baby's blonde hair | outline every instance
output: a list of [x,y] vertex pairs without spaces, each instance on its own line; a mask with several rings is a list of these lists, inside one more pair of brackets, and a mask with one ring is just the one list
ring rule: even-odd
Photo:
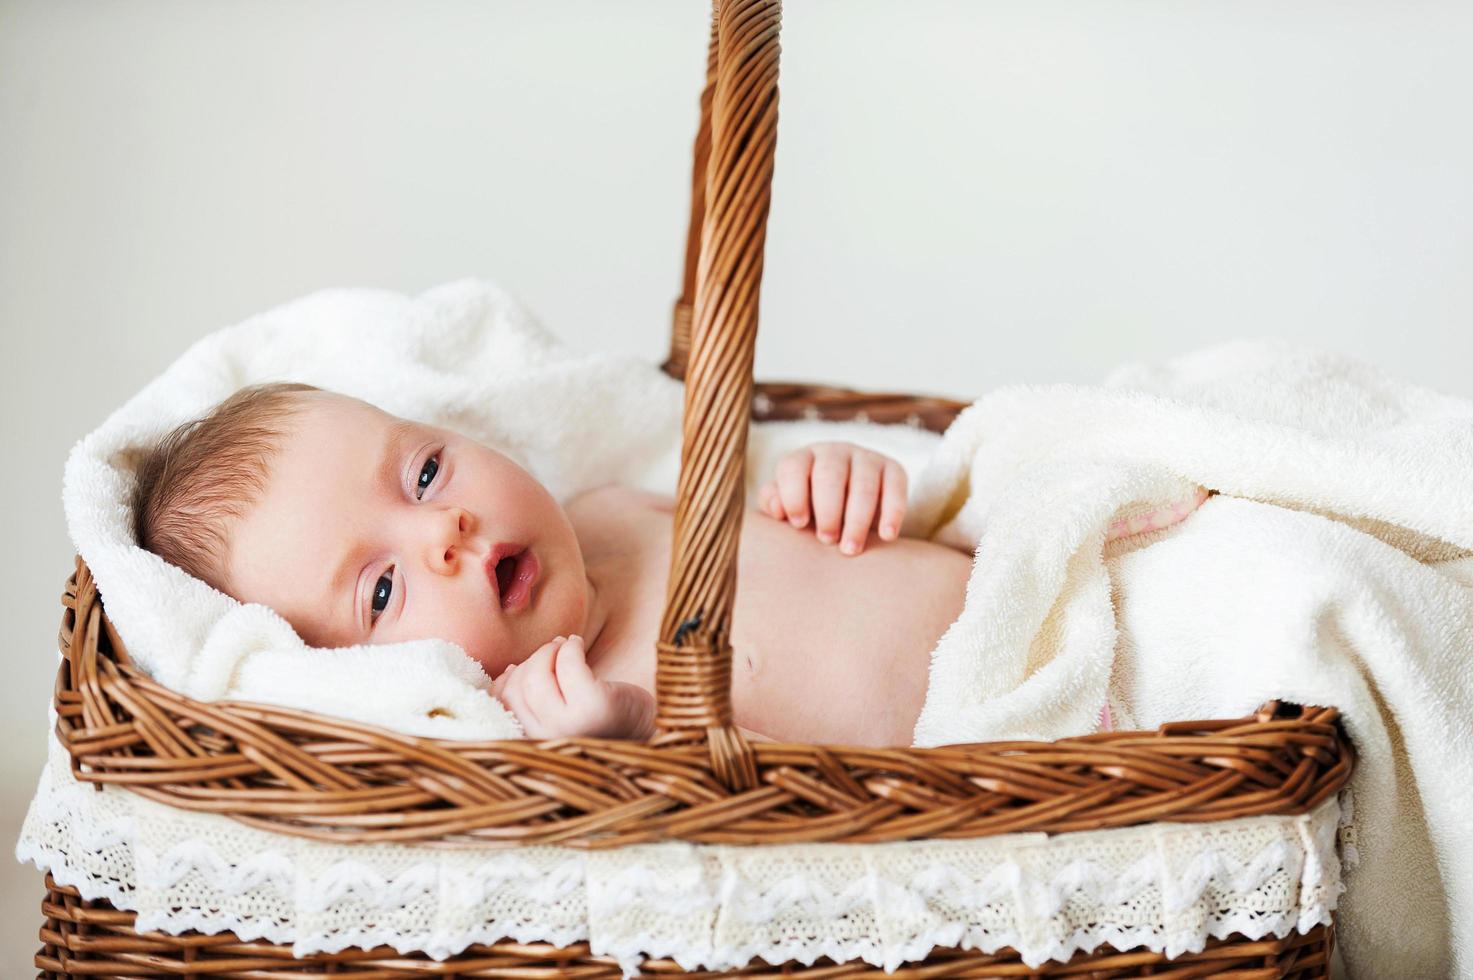
[[133,505],[136,535],[139,545],[221,591],[228,591],[225,570],[229,547],[229,524],[242,516],[265,489],[269,460],[278,448],[291,417],[299,407],[300,393],[321,390],[307,384],[281,382],[255,385],[240,389],[201,418],[177,426],[147,455],[139,470]]

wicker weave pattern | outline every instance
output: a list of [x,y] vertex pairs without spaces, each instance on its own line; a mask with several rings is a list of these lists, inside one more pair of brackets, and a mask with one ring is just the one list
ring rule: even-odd
[[693,146],[691,205],[682,277],[682,290],[673,307],[669,353],[661,368],[676,379],[683,379],[689,357],[691,338],[691,325],[695,299],[701,237],[705,214],[706,175],[711,143],[711,111],[716,86],[719,49],[718,12],[714,5],[708,48],[706,78],[699,100],[699,122]]
[[820,419],[831,421],[851,420],[881,424],[903,424],[939,433],[944,431],[967,404],[947,398],[908,394],[867,392],[839,387],[798,383],[760,382],[756,384],[752,407],[752,419],[762,421],[777,420]]

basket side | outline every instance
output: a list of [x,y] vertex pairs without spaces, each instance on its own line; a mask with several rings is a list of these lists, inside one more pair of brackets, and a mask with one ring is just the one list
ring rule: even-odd
[[[447,960],[434,961],[422,953],[402,954],[388,946],[295,958],[290,947],[261,940],[245,941],[231,933],[174,935],[135,930],[136,916],[101,901],[84,901],[76,890],[58,884],[47,875],[40,948],[34,961],[43,978],[121,974],[132,977],[200,977],[257,975],[278,978],[331,975],[374,977],[426,975],[529,977],[577,976],[583,980],[618,980],[623,974],[613,957],[592,954],[586,942],[559,948],[547,943],[503,942],[472,946]],[[990,952],[941,946],[906,965],[925,976],[1128,977],[1149,975],[1191,977],[1229,973],[1243,977],[1312,980],[1328,977],[1334,936],[1332,926],[1320,925],[1302,934],[1253,940],[1240,935],[1209,941],[1203,950],[1173,959],[1144,948],[1118,951],[1108,946],[1030,968],[1013,949]],[[830,980],[897,976],[858,960],[837,965],[826,956],[807,966],[796,961],[769,963],[757,958],[741,969],[721,972],[685,971],[671,958],[651,958],[642,963],[642,975],[705,977],[730,976],[755,977],[778,976]]]

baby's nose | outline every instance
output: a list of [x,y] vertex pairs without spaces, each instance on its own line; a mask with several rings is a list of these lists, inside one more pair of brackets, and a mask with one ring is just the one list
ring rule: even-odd
[[452,574],[456,571],[461,554],[464,538],[475,526],[474,518],[462,508],[451,508],[437,516],[436,526],[426,545],[426,563],[432,571],[442,574]]
[[438,574],[451,574],[457,569],[459,556],[458,549],[454,546],[446,546],[440,542],[432,542],[426,547],[425,558],[425,563],[429,570]]

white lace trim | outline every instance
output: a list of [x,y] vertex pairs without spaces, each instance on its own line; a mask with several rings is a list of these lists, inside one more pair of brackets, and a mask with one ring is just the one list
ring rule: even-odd
[[1195,826],[1166,824],[1064,835],[1016,834],[979,840],[743,847],[666,842],[589,853],[548,846],[469,850],[411,846],[322,844],[256,830],[219,816],[167,808],[111,786],[100,790],[75,781],[55,743],[15,852],[89,897],[137,912],[141,930],[219,932],[292,945],[297,956],[379,944],[445,959],[475,942],[589,942],[593,953],[614,956],[631,976],[644,956],[671,956],[686,970],[736,968],[759,956],[770,962],[861,959],[889,971],[935,947],[1017,948],[1030,967],[1108,942],[1119,949],[1142,946],[1171,955],[1199,951],[1209,937],[1283,935],[1328,922],[1342,888],[1335,844],[1341,809],[1333,798],[1303,817],[1257,817]]

